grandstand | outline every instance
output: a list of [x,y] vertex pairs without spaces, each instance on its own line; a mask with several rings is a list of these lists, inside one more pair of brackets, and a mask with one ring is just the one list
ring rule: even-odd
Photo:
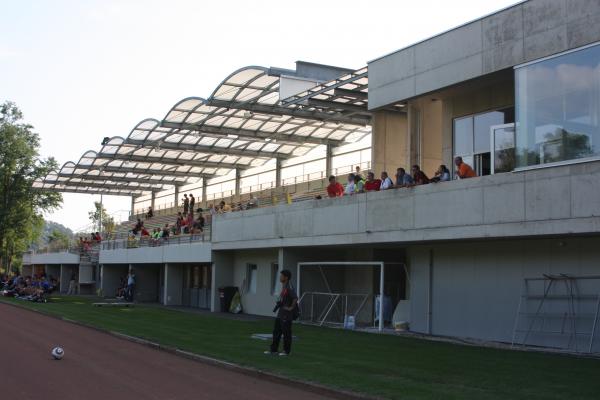
[[[181,99],[160,119],[144,119],[127,136],[107,138],[99,151],[91,150],[33,185],[37,188],[64,192],[113,194],[131,197],[131,218],[117,227],[117,238],[103,241],[96,266],[79,272],[79,281],[112,297],[120,278],[133,267],[140,283],[136,300],[221,311],[219,289],[229,286],[240,289],[244,313],[270,316],[278,288],[277,273],[284,268],[294,271],[293,282],[304,299],[326,299],[310,310],[311,323],[346,323],[350,317],[365,329],[404,329],[424,334],[549,347],[578,352],[600,352],[597,330],[600,306],[600,236],[600,176],[598,74],[566,71],[595,71],[600,63],[600,33],[589,31],[576,9],[549,15],[542,1],[529,0],[377,59],[357,70],[298,61],[294,70],[251,66],[239,69],[224,79],[210,96]],[[328,198],[325,194],[328,175],[343,177],[356,169],[394,176],[400,166],[409,172],[415,164],[430,177],[443,163],[455,177],[462,167],[459,158],[472,167],[477,177]],[[134,222],[151,206],[155,217],[145,221],[147,229],[174,223],[184,194],[194,193],[197,206],[209,214],[209,205],[224,201],[233,211],[209,216],[205,235],[182,235],[154,245],[123,245]],[[53,269],[63,276],[80,267],[80,258],[72,253],[28,254],[24,261],[29,272]],[[567,40],[558,42],[544,32],[551,24]],[[589,3],[588,14],[600,15],[600,5]],[[257,206],[235,211],[237,206],[252,201]]]

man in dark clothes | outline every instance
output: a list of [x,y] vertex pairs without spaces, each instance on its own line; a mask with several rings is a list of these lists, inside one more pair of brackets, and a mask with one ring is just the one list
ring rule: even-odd
[[[280,273],[280,280],[282,288],[277,304],[274,311],[277,311],[277,316],[275,320],[271,348],[263,353],[267,354],[285,356],[289,355],[291,351],[292,339],[292,322],[297,315],[297,307],[298,298],[296,293],[290,282],[292,274],[289,270],[282,270]],[[284,339],[284,352],[278,353],[280,340],[282,335]]]

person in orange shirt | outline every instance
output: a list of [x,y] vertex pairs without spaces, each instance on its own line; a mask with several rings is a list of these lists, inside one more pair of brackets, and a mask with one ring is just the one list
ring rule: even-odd
[[457,168],[456,172],[457,176],[461,179],[471,178],[477,176],[476,172],[472,169],[472,167],[467,164],[463,162],[462,157],[458,156],[459,157],[455,157],[454,162]]

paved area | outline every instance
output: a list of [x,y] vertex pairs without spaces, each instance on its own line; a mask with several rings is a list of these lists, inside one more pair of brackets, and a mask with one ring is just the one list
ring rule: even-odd
[[[0,304],[0,340],[2,352],[0,356],[0,379],[2,383],[1,398],[25,400],[32,399],[88,400],[101,399],[234,399],[238,400],[273,399],[329,399],[310,392],[193,361],[165,352],[117,338],[110,335],[5,304]],[[65,358],[60,361],[53,360],[49,352],[56,344],[65,348]]]

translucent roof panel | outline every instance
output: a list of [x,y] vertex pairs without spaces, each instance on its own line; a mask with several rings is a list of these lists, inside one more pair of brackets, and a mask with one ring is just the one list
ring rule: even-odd
[[237,70],[222,81],[208,98],[192,97],[183,99],[169,110],[163,120],[146,119],[137,124],[126,137],[105,138],[99,151],[86,151],[77,163],[67,162],[55,176],[48,176],[42,183],[43,187],[63,191],[97,192],[105,188],[112,193],[139,193],[164,190],[173,185],[183,185],[228,174],[234,169],[248,169],[262,166],[273,158],[285,159],[305,155],[317,147],[324,145],[336,146],[357,141],[370,133],[370,115],[352,115],[344,111],[281,105],[279,97],[280,76],[267,68],[251,66]]

